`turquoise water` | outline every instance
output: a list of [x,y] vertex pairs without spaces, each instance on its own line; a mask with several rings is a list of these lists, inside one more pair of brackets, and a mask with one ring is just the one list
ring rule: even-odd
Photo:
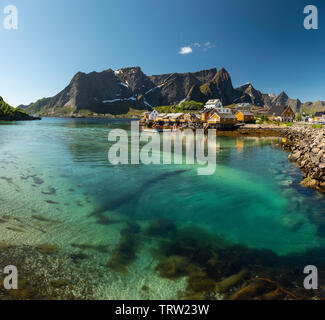
[[[302,178],[300,170],[287,161],[288,154],[275,147],[275,139],[218,137],[217,165],[216,174],[209,176],[197,176],[197,165],[126,165],[112,166],[107,159],[107,153],[112,143],[106,140],[110,129],[117,128],[129,130],[130,122],[125,120],[45,119],[41,121],[9,123],[0,123],[0,214],[22,219],[25,224],[25,232],[15,232],[0,224],[1,240],[11,243],[36,245],[44,243],[55,244],[67,252],[73,251],[71,244],[90,243],[94,245],[107,245],[113,248],[117,245],[123,225],[127,220],[137,222],[142,226],[157,218],[167,218],[181,228],[194,226],[210,234],[219,236],[230,243],[243,245],[250,248],[269,249],[280,255],[292,253],[302,253],[307,249],[324,247],[325,241],[318,231],[324,220],[322,216],[325,202],[324,197],[312,190],[302,188],[299,184]],[[150,263],[152,257],[143,249],[134,265],[132,283],[141,283],[143,276],[142,266]],[[170,297],[169,293],[184,284],[166,284],[155,278],[155,284],[158,288],[159,298]],[[106,298],[136,297],[131,288],[120,290],[116,284],[119,294],[110,295],[102,288],[98,296]],[[101,254],[95,255],[86,263],[105,265],[109,257]],[[46,224],[31,218],[35,214],[61,222],[57,224]],[[114,220],[113,224],[98,221],[99,217]],[[18,226],[14,222],[11,227]]]

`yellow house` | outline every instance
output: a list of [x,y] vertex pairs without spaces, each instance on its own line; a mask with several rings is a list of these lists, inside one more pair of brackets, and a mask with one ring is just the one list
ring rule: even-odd
[[165,117],[168,115],[164,113],[161,114],[158,114],[158,115],[155,119],[156,122],[162,122],[166,120]]
[[182,113],[171,113],[173,114],[169,114],[169,121],[174,122],[181,122],[183,120],[184,114]]
[[254,117],[253,113],[246,111],[238,111],[238,113],[237,111],[235,115],[236,117],[238,122],[249,123],[254,121]]
[[313,121],[319,121],[324,119],[325,117],[325,112],[316,112],[313,119],[315,120]]
[[236,116],[231,113],[220,113],[216,111],[214,111],[212,115],[209,118],[207,122],[209,124],[217,124],[228,125],[232,125],[236,124],[237,120]]
[[142,120],[148,120],[149,118],[149,114],[150,113],[146,112],[142,114]]
[[196,114],[192,113],[189,113],[185,114],[183,119],[182,122],[192,123],[196,123],[199,122],[199,119]]
[[201,112],[201,122],[205,123],[209,121],[208,120],[210,117],[215,111],[215,109],[210,109],[209,108],[205,109],[205,110]]

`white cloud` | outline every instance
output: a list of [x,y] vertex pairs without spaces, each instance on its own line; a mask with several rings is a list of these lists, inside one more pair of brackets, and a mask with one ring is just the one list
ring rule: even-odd
[[204,52],[205,52],[216,47],[216,45],[215,45],[209,41],[202,43],[197,42],[193,43],[189,46],[182,47],[178,53],[183,55],[192,53],[194,49],[195,50],[200,50]]
[[183,55],[192,53],[193,51],[194,50],[190,47],[189,46],[185,47],[182,47],[178,53]]
[[208,49],[215,48],[216,46],[210,42],[206,42],[205,44],[204,42],[204,47]]

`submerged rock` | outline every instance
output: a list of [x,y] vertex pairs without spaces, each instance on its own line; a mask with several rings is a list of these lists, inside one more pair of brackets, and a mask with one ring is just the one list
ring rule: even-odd
[[60,248],[54,245],[44,244],[40,244],[42,245],[38,245],[36,248],[40,253],[45,254],[53,254],[57,253],[60,249]]

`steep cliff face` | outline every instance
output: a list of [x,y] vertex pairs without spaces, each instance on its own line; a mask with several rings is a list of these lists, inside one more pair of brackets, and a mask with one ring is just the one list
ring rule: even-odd
[[42,99],[26,107],[26,110],[33,112],[40,112],[55,113],[61,111],[67,111],[76,112],[80,110],[86,109],[101,113],[109,113],[118,106],[122,104],[139,109],[149,109],[154,106],[176,104],[185,99],[191,89],[195,85],[201,85],[206,82],[211,80],[216,74],[216,69],[205,70],[193,73],[154,75],[149,77],[143,73],[140,67],[134,67],[130,68],[125,68],[115,71],[109,69],[102,72],[94,72],[87,74],[79,72],[75,75],[68,86],[54,97]]
[[272,105],[272,96],[268,94],[261,93],[260,91],[255,89],[251,83],[247,83],[247,84],[241,86],[236,89],[237,90],[243,93],[241,94],[244,95],[249,96],[250,103],[257,106],[266,107],[270,108]]
[[240,92],[234,89],[232,83],[231,78],[228,72],[222,67],[216,74],[211,81],[208,82],[201,86],[201,91],[207,100],[216,98],[220,99],[223,104],[226,105],[230,104],[236,101],[240,102],[245,100],[245,98],[241,100],[241,96]]
[[[275,105],[290,105],[295,111],[300,110],[302,105],[299,100],[290,99],[284,91],[277,96],[263,93],[256,89],[249,83],[234,89],[229,73],[223,68],[218,70],[214,68],[191,73],[176,73],[148,76],[142,72],[141,67],[130,67],[114,71],[110,69],[100,72],[83,73],[79,72],[74,76],[68,86],[55,96],[41,99],[30,105],[24,107],[28,112],[53,114],[64,113],[77,113],[83,110],[104,114],[120,114],[127,113],[130,108],[142,110],[157,106],[177,104],[185,100],[192,100],[205,103],[209,99],[220,99],[224,105],[243,102],[251,103],[258,106],[270,108]],[[303,105],[308,108],[308,104]]]
[[280,105],[291,106],[294,111],[299,111],[301,107],[301,103],[299,99],[290,99],[286,93],[284,92],[282,92],[272,100],[272,105]]
[[166,105],[177,104],[181,101],[185,99],[193,87],[194,86],[199,86],[210,80],[214,77],[217,71],[214,67],[213,69],[205,70],[193,73],[184,73],[182,74],[178,73],[159,75],[154,75],[150,77],[151,81],[155,84],[155,88],[149,92],[144,95],[151,106]]

